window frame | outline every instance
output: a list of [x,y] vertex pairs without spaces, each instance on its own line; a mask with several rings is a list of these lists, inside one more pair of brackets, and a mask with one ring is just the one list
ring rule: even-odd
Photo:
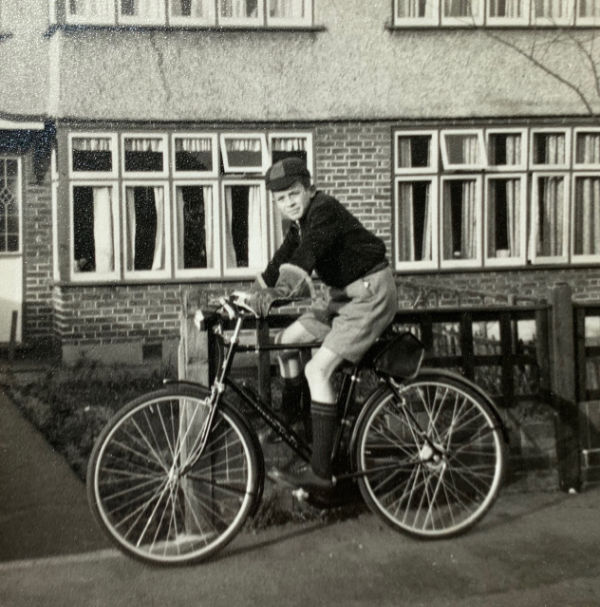
[[214,263],[212,267],[203,269],[199,268],[178,268],[179,260],[177,246],[173,251],[173,256],[174,278],[213,278],[221,273],[222,264],[221,255],[221,233],[219,228],[220,222],[219,214],[220,208],[219,184],[217,179],[179,179],[173,181],[171,194],[172,198],[172,208],[174,243],[178,243],[180,239],[178,215],[177,200],[177,188],[181,186],[198,186],[202,187],[209,186],[213,189],[212,204],[212,225],[205,228],[212,230],[215,240],[213,244],[213,249]]
[[[182,178],[193,178],[200,179],[212,177],[218,177],[219,171],[219,145],[216,133],[200,132],[174,132],[171,136],[172,164],[173,171],[172,173],[173,179]],[[211,139],[212,170],[208,171],[189,171],[177,170],[176,165],[176,139],[197,139],[199,138]]]
[[296,19],[271,17],[269,16],[270,3],[274,0],[264,0],[264,5],[265,23],[266,27],[277,27],[281,28],[292,27],[312,26],[313,22],[313,15],[314,9],[313,4],[313,0],[302,0],[305,11],[305,17]]
[[[220,279],[234,278],[247,279],[256,276],[257,272],[263,271],[268,261],[269,251],[269,242],[268,233],[266,185],[264,180],[256,179],[244,179],[232,177],[222,179],[220,185],[220,194],[219,215],[220,221],[219,238],[220,244],[221,274]],[[245,268],[241,267],[227,268],[227,257],[225,248],[227,243],[226,224],[226,203],[225,188],[232,186],[253,186],[258,184],[260,193],[263,203],[261,207],[261,229],[264,236],[261,240],[261,249],[262,259],[261,266]]]
[[[74,179],[69,181],[69,235],[70,239],[69,250],[69,280],[74,283],[89,282],[116,281],[121,277],[121,218],[118,191],[118,182],[115,178],[111,180],[85,179]],[[75,272],[74,267],[75,230],[74,225],[74,191],[76,187],[110,187],[112,192],[111,197],[111,209],[114,223],[113,236],[113,244],[114,268],[112,272],[105,273],[93,272]]]
[[[483,128],[473,128],[469,129],[441,129],[440,134],[440,149],[442,160],[442,169],[449,171],[465,171],[469,172],[479,170],[484,170],[488,165],[487,152]],[[458,164],[449,162],[448,151],[446,144],[446,137],[460,135],[473,135],[477,135],[480,162],[472,164]]]
[[575,254],[575,224],[576,202],[575,198],[576,190],[576,179],[591,177],[600,179],[600,174],[596,171],[580,171],[571,175],[571,181],[570,212],[569,216],[570,226],[570,241],[569,246],[570,260],[572,264],[600,263],[600,253],[596,254]]
[[[509,128],[490,128],[485,130],[485,142],[487,158],[487,165],[484,170],[491,172],[513,172],[526,171],[528,160],[528,146],[527,129],[523,128]],[[499,134],[519,134],[521,138],[521,163],[517,165],[497,165],[491,163],[490,142],[492,135],[497,135]]]
[[[559,171],[569,170],[571,166],[572,151],[571,146],[571,129],[562,127],[554,128],[548,127],[536,128],[534,127],[530,129],[529,158],[529,168],[533,171],[550,171],[554,170]],[[536,163],[534,151],[535,135],[545,133],[560,133],[564,134],[565,150],[564,156],[566,162],[557,164],[550,164]]]
[[[569,259],[569,240],[570,232],[569,225],[571,221],[570,200],[570,180],[568,171],[547,171],[534,171],[531,175],[531,190],[529,226],[528,240],[529,240],[527,256],[531,263],[535,265],[561,263],[568,263]],[[538,256],[536,250],[538,231],[535,227],[533,217],[539,212],[538,205],[539,179],[549,177],[563,177],[564,191],[563,210],[564,224],[562,230],[563,245],[561,254],[556,256]]]
[[440,22],[442,26],[463,26],[472,27],[484,25],[486,12],[485,9],[485,0],[471,0],[471,6],[475,1],[480,7],[479,15],[475,18],[471,13],[471,17],[460,17],[444,16],[444,5],[447,0],[440,0]]
[[531,12],[532,10],[530,0],[521,0],[522,4],[522,15],[520,18],[498,17],[491,16],[490,11],[491,13],[492,0],[486,0],[486,5],[485,9],[486,15],[486,25],[497,27],[510,26],[524,26],[529,25]]
[[[170,189],[168,180],[158,180],[152,181],[132,180],[122,179],[120,193],[121,197],[120,208],[122,215],[120,230],[123,245],[122,250],[122,275],[125,280],[135,281],[171,278],[173,275],[172,269],[171,214]],[[127,204],[126,190],[130,187],[163,187],[164,193],[164,246],[165,254],[164,269],[159,271],[147,270],[127,270],[128,256],[127,246],[128,238],[127,229],[128,229],[126,204]]]
[[[527,195],[528,191],[528,180],[525,172],[504,172],[500,173],[491,173],[484,175],[484,180],[483,203],[484,207],[483,216],[483,254],[484,266],[488,267],[505,266],[522,266],[526,265],[527,257],[527,223],[528,199]],[[492,257],[488,255],[489,239],[488,225],[489,219],[489,181],[507,180],[509,179],[519,179],[521,200],[518,223],[519,229],[519,242],[521,254],[516,257]]]
[[[121,133],[121,175],[122,179],[163,179],[168,177],[169,171],[169,161],[170,155],[168,134],[160,133],[152,132],[143,132]],[[161,171],[127,171],[125,167],[126,158],[125,141],[128,139],[157,139],[162,140],[164,148],[163,155],[163,167]]]
[[217,0],[217,22],[219,26],[229,27],[256,28],[265,27],[265,0],[257,0],[257,18],[251,18],[223,17],[221,9],[223,0]]
[[[68,150],[69,158],[68,162],[69,178],[73,180],[88,179],[92,180],[101,178],[114,179],[118,178],[119,166],[119,143],[117,133],[103,132],[81,131],[83,132],[69,132],[68,137]],[[112,162],[112,169],[110,172],[106,171],[75,171],[73,164],[73,139],[89,138],[108,139],[111,141]]]
[[[439,130],[409,130],[407,131],[394,131],[394,171],[396,175],[403,174],[425,174],[438,173],[439,169],[439,157],[440,151]],[[430,147],[432,165],[427,167],[401,167],[399,164],[400,157],[399,148],[399,139],[405,137],[414,137],[416,136],[431,136]]]
[[311,174],[311,176],[314,176],[313,140],[313,133],[304,131],[268,131],[267,138],[267,152],[269,156],[267,162],[269,166],[272,162],[272,143],[274,139],[295,138],[302,138],[306,139],[307,145],[307,167]]
[[[440,259],[440,233],[439,208],[440,210],[439,188],[438,189],[439,180],[436,175],[431,175],[427,176],[421,174],[413,177],[405,176],[395,176],[394,181],[394,217],[395,221],[394,232],[395,236],[393,240],[394,244],[394,270],[408,270],[437,269]],[[431,215],[430,221],[431,237],[431,260],[409,261],[404,261],[400,259],[399,225],[398,218],[400,214],[400,207],[397,195],[398,191],[398,185],[401,183],[413,183],[416,182],[424,182],[430,184]]]
[[595,27],[600,26],[600,12],[597,16],[587,17],[579,15],[579,9],[581,5],[580,0],[577,0],[577,7],[575,11],[575,26],[591,26]]
[[23,172],[24,168],[21,156],[15,155],[12,153],[0,153],[0,161],[14,160],[17,164],[17,173],[16,188],[17,198],[16,202],[18,207],[18,246],[17,250],[13,251],[8,250],[4,251],[0,250],[0,258],[8,258],[18,256],[22,256],[24,252],[24,239],[25,235],[24,230],[24,205],[23,178],[24,180]]
[[209,9],[208,10],[208,18],[206,18],[175,16],[172,14],[173,0],[169,0],[168,5],[167,18],[169,26],[190,27],[216,26],[216,19],[215,4],[214,0],[207,0]]
[[[247,133],[236,131],[238,132],[224,132],[219,134],[219,140],[221,156],[223,163],[223,168],[226,176],[228,174],[264,174],[268,168],[269,156],[269,151],[265,132],[257,133],[256,131]],[[226,146],[226,140],[235,138],[244,139],[257,139],[261,144],[261,165],[252,167],[234,166],[230,164]]]
[[[483,219],[482,217],[483,179],[481,174],[467,173],[440,175],[439,192],[439,248],[440,268],[444,269],[449,268],[456,268],[479,267],[483,266],[483,246],[482,229]],[[444,183],[451,181],[464,181],[471,180],[476,183],[476,202],[475,206],[476,218],[476,256],[466,259],[444,259],[444,211],[446,201],[444,197]]]
[[575,127],[573,130],[573,140],[572,155],[573,169],[578,170],[589,171],[595,169],[600,169],[600,160],[596,163],[577,163],[577,138],[579,134],[586,133],[596,133],[600,139],[600,127]]

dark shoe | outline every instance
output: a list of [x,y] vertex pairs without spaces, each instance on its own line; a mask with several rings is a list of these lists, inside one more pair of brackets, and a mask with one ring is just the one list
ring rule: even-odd
[[336,482],[334,477],[330,478],[324,478],[317,475],[308,464],[304,465],[294,470],[274,469],[269,473],[269,477],[276,482],[292,487],[300,487],[307,490],[332,490]]

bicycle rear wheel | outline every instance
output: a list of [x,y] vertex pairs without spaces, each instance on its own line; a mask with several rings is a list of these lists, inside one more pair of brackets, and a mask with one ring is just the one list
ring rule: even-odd
[[504,437],[494,412],[477,393],[461,382],[437,375],[431,374],[408,381],[399,389],[399,398],[391,391],[384,390],[370,405],[361,417],[356,444],[355,460],[358,471],[365,474],[359,478],[359,487],[368,506],[387,523],[396,529],[421,538],[444,538],[464,532],[482,518],[497,497],[504,471],[505,453]]
[[202,429],[208,418],[208,390],[185,389],[180,386],[166,388],[140,397],[124,407],[109,423],[98,438],[89,462],[87,480],[88,499],[95,518],[111,540],[131,556],[156,564],[178,564],[198,561],[208,557],[223,547],[241,528],[252,509],[260,487],[260,454],[256,452],[255,442],[243,419],[226,404],[220,404],[204,446],[198,444]]

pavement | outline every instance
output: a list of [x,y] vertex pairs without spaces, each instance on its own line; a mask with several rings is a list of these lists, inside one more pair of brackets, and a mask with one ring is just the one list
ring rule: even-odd
[[556,491],[503,494],[482,522],[465,535],[451,540],[423,542],[395,533],[368,512],[332,523],[312,522],[275,527],[255,533],[243,532],[213,560],[194,566],[161,569],[132,560],[111,547],[96,526],[87,507],[84,485],[61,458],[23,417],[7,395],[0,391],[0,607],[69,607],[206,606],[349,606],[478,607],[482,606],[589,607],[600,606],[600,487],[589,487],[583,493],[571,495]]

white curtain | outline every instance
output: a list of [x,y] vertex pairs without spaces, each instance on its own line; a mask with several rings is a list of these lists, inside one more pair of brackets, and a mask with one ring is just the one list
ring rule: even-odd
[[212,140],[209,138],[179,138],[175,140],[175,149],[177,153],[182,151],[192,153],[197,152],[210,152],[212,149]]
[[86,138],[78,137],[72,139],[72,149],[80,151],[110,151],[111,147],[111,140],[107,138]]
[[113,245],[114,241],[113,234],[114,232],[111,193],[112,195],[112,188],[104,186],[93,187],[93,212],[94,216],[93,231],[94,235],[96,271],[98,273],[111,273],[114,269],[114,254]]
[[515,134],[513,135],[506,135],[506,165],[521,165],[521,134]]
[[[204,230],[202,235],[205,245],[207,268],[211,268],[214,266],[213,239],[213,201],[212,197],[213,189],[209,186],[199,186],[202,192],[202,196],[204,209]],[[181,269],[187,269],[184,264],[185,254],[184,248],[188,227],[185,223],[184,212],[185,203],[183,195],[183,189],[177,186],[176,195],[176,199],[178,219],[178,267]]]
[[[247,219],[248,239],[248,267],[253,268],[260,268],[264,262],[262,252],[262,248],[264,236],[262,232],[261,211],[262,203],[259,186],[248,186],[248,215]],[[226,230],[225,243],[225,250],[226,264],[228,268],[234,268],[239,266],[234,247],[232,224],[233,219],[232,196],[232,191],[231,187],[225,187]]]
[[154,138],[125,138],[125,151],[140,152],[158,152],[162,151],[162,140]]
[[578,14],[582,17],[600,17],[600,2],[597,0],[579,0],[579,9]]
[[594,255],[600,254],[600,177],[576,177],[575,194],[575,239],[574,244],[575,254]]
[[399,204],[401,217],[400,218],[400,232],[399,236],[400,248],[400,261],[415,261],[414,208],[413,185],[410,183],[404,182],[399,184]]
[[545,140],[545,145],[544,156],[542,160],[543,164],[553,165],[564,164],[565,160],[565,139],[563,134],[546,134],[541,135]]
[[114,15],[114,0],[68,0],[69,14],[91,19],[100,18],[108,18],[112,19]]
[[478,157],[479,153],[478,146],[478,136],[464,136],[462,140],[462,155],[464,164],[471,165],[478,163]]
[[[272,139],[271,146],[273,151],[284,152],[306,151],[306,138],[302,137],[276,137]],[[260,151],[260,146],[259,146],[256,151]]]
[[479,16],[481,0],[444,0],[444,17],[474,17]]
[[303,18],[305,14],[304,8],[305,0],[269,0],[269,16],[276,18]]
[[518,18],[522,16],[522,4],[523,0],[489,0],[490,4],[490,16],[495,17]]
[[245,152],[243,151],[256,152],[260,152],[261,148],[261,143],[259,139],[253,138],[226,138],[226,150],[228,151]]
[[127,270],[135,270],[135,256],[136,226],[135,199],[135,189],[129,186],[126,190],[126,203],[127,225],[128,240],[127,263]]

